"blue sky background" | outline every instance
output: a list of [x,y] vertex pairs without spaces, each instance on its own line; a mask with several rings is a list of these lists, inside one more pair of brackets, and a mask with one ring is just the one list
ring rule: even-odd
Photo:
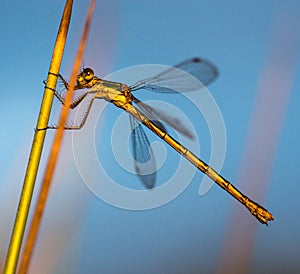
[[[299,38],[300,1],[217,1],[153,1],[98,1],[83,65],[93,67],[99,77],[123,68],[140,64],[160,64],[171,65],[194,56],[202,56],[214,62],[220,71],[220,77],[209,88],[219,106],[226,126],[227,148],[222,174],[238,187],[243,184],[236,181],[240,170],[250,122],[257,95],[257,90],[271,50],[277,19],[287,13],[287,23]],[[93,273],[215,273],[219,267],[226,237],[230,212],[233,208],[241,206],[221,189],[215,186],[203,198],[198,195],[199,183],[203,176],[199,171],[189,186],[176,200],[162,207],[146,211],[128,211],[113,207],[98,199],[88,191],[76,170],[70,145],[71,133],[66,133],[65,146],[46,213],[37,249],[43,260],[33,259],[34,269],[45,269],[47,264],[50,273],[82,272]],[[1,245],[0,256],[4,258],[20,191],[43,91],[43,81],[46,77],[64,1],[6,1],[1,3],[0,50],[1,100],[0,191],[1,209],[0,213]],[[300,102],[299,40],[295,39],[295,62],[290,93],[268,183],[264,182],[265,200],[258,200],[275,215],[275,221],[268,227],[257,224],[252,256],[249,273],[298,273],[300,269],[299,258],[300,239],[298,233],[300,226],[298,198],[300,194],[298,170],[300,126],[298,121]],[[87,1],[75,1],[69,35],[63,61],[61,73],[69,77],[87,9]],[[102,155],[109,155],[109,131],[105,130],[105,122],[101,127],[103,143],[98,149]],[[209,136],[205,133],[201,145],[204,149],[201,157],[207,160],[209,141]],[[43,168],[53,133],[48,133],[41,165]],[[240,222],[257,222],[246,210],[242,209],[245,213]],[[122,181],[126,174],[116,165],[114,176]],[[60,254],[51,264],[41,263],[50,259],[45,254],[54,256]],[[173,152],[169,163],[179,161]],[[59,104],[55,102],[54,113],[59,112]],[[50,120],[55,122],[58,115],[53,115]],[[36,184],[40,184],[41,171]],[[107,157],[106,162],[110,165],[111,159]]]

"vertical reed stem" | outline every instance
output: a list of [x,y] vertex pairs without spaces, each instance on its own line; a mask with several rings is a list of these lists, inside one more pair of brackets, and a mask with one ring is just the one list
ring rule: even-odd
[[[27,220],[32,197],[33,192],[38,169],[46,132],[45,130],[37,131],[36,129],[34,136],[23,185],[15,220],[14,226],[6,259],[4,271],[5,274],[11,274],[15,273],[22,243]],[[66,40],[71,15],[73,0],[67,0],[58,32],[51,61],[49,71],[53,74],[48,74],[47,81],[47,86],[51,88],[51,89],[44,87],[44,93],[36,128],[46,128],[48,124],[51,109],[54,95],[52,89],[56,89],[57,77],[54,75],[59,73],[62,58]]]
[[20,274],[27,273],[35,243],[37,238],[42,218],[48,195],[50,188],[56,165],[62,142],[65,124],[67,120],[69,110],[69,106],[71,103],[74,87],[76,83],[77,76],[84,51],[88,35],[95,3],[95,0],[91,0],[90,6],[88,12],[85,25],[76,57],[71,75],[69,86],[71,87],[66,91],[65,103],[62,108],[58,124],[58,128],[55,134],[48,160],[45,171],[42,183],[37,200],[37,202],[26,240],[19,270]]

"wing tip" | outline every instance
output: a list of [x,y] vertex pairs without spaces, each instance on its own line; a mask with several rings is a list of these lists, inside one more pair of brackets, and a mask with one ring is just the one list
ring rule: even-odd
[[197,63],[204,63],[210,66],[213,71],[214,71],[214,75],[215,75],[214,79],[218,77],[220,74],[218,69],[216,65],[212,62],[206,59],[199,57],[194,57],[190,60],[192,60],[192,62]]
[[202,58],[198,57],[193,57],[192,60],[193,62],[198,63],[202,62]]

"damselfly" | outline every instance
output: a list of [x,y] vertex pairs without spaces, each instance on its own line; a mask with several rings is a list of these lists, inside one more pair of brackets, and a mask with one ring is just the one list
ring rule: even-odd
[[[135,91],[144,89],[162,93],[175,93],[179,91],[184,92],[193,91],[199,89],[199,85],[192,84],[191,75],[197,79],[205,86],[214,81],[218,74],[216,67],[208,61],[201,58],[193,58],[161,72],[152,77],[140,81],[130,86],[122,83],[109,81],[98,78],[94,75],[94,71],[90,68],[84,68],[81,73],[77,76],[77,84],[74,90],[87,89],[84,93],[72,102],[69,107],[73,109],[76,107],[90,94],[92,95],[88,105],[87,110],[79,124],[75,125],[65,126],[65,130],[72,130],[81,129],[85,123],[95,99],[103,99],[128,112],[132,129],[133,156],[135,160],[135,166],[136,172],[143,184],[148,188],[153,188],[155,181],[155,172],[148,175],[144,165],[138,164],[144,162],[151,161],[152,153],[149,141],[146,134],[143,129],[142,124],[153,132],[189,161],[197,168],[210,178],[247,208],[261,223],[265,224],[274,219],[271,213],[257,203],[253,201],[243,194],[228,181],[219,174],[211,167],[199,158],[168,134],[161,120],[167,123],[176,130],[188,135],[188,131],[181,125],[173,122],[171,118],[137,99],[133,94]],[[56,96],[62,104],[66,103],[64,97],[56,91],[54,91]],[[68,84],[60,74],[59,77],[67,89]],[[55,130],[56,125],[47,127]],[[153,160],[152,165],[156,163]]]

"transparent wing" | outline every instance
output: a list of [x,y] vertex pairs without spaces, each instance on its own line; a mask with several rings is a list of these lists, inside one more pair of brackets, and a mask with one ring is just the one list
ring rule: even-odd
[[147,189],[151,189],[154,187],[156,178],[156,171],[154,171],[156,166],[155,158],[148,139],[144,131],[141,123],[132,116],[130,114],[130,122],[132,131],[130,138],[133,152],[134,164],[137,175],[141,181]]
[[[140,81],[136,83],[130,87],[132,91],[143,89],[151,90],[152,91],[165,93],[184,92],[198,90],[214,81],[218,75],[218,71],[216,67],[210,62],[204,59],[200,58],[193,58],[169,68],[154,76]],[[202,84],[202,86],[198,83],[199,80]],[[195,77],[198,81],[197,81],[193,78]]]
[[150,120],[161,129],[166,132],[168,131],[165,127],[159,120],[162,120],[174,129],[187,137],[191,139],[195,139],[195,137],[193,133],[189,130],[179,118],[176,118],[172,117],[168,114],[160,109],[157,109],[144,103],[144,102],[139,101],[137,98],[133,97],[133,101],[135,102],[138,109]]

